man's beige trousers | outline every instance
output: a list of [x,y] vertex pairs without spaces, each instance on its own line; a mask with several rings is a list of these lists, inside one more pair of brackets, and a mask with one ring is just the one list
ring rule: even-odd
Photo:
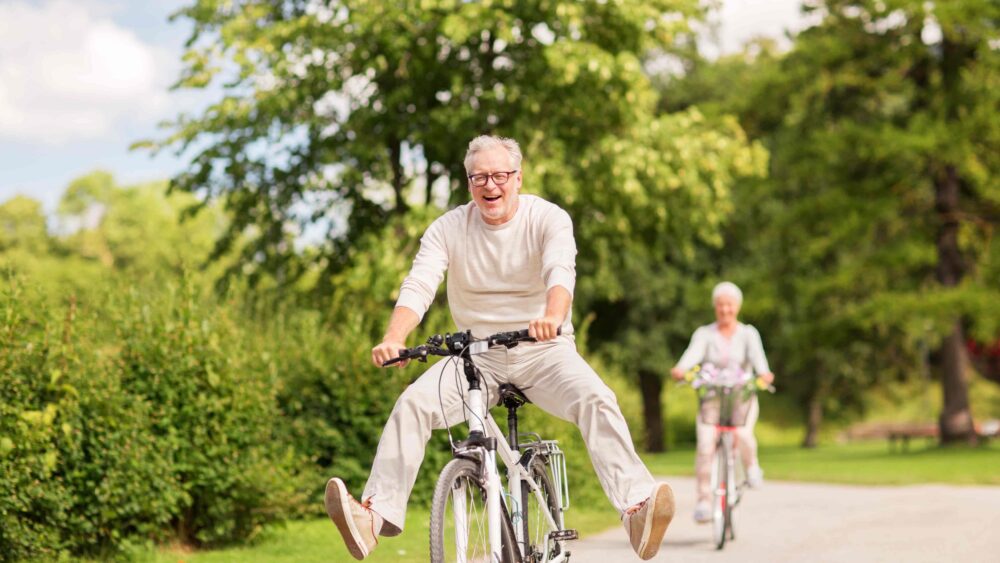
[[[548,413],[576,424],[579,428],[604,491],[619,513],[650,496],[655,481],[636,454],[627,425],[614,394],[578,353],[572,336],[561,336],[550,342],[522,344],[509,350],[501,348],[473,357],[485,380],[483,397],[491,406],[498,403],[498,384],[510,383],[520,388],[534,404]],[[467,395],[467,385],[461,361],[445,359],[434,364],[401,394],[384,428],[363,497],[371,500],[371,508],[383,517],[390,526],[383,528],[383,535],[393,535],[403,528],[407,503],[433,429],[439,429],[465,422],[461,395]]]

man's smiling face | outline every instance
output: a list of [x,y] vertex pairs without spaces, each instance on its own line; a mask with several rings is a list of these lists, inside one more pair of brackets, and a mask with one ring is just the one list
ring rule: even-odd
[[[504,147],[498,146],[476,153],[468,172],[470,193],[485,222],[492,225],[502,224],[510,220],[517,211],[518,197],[522,181],[522,173],[513,166],[510,155]],[[509,173],[505,183],[498,185],[494,176],[499,173]],[[483,180],[483,175],[489,175],[484,185],[477,185]]]

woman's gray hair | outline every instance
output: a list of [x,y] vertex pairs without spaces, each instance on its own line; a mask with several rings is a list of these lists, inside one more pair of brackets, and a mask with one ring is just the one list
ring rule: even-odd
[[464,161],[464,165],[467,173],[471,172],[470,168],[475,155],[480,152],[498,147],[504,148],[509,154],[513,168],[519,170],[521,165],[522,155],[519,145],[514,139],[488,135],[481,135],[470,141]]
[[739,287],[733,283],[728,281],[724,281],[715,286],[712,292],[712,303],[714,304],[718,298],[725,295],[733,297],[736,301],[738,306],[742,304],[743,300],[743,294]]

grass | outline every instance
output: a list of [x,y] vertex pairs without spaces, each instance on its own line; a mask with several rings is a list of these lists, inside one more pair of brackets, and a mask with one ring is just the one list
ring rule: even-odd
[[[1000,445],[996,442],[979,447],[956,446],[944,447],[914,442],[906,452],[891,452],[885,440],[841,445],[823,446],[810,450],[792,446],[761,446],[759,457],[768,479],[871,485],[902,485],[928,483],[939,483],[965,485],[1000,485]],[[693,449],[682,449],[662,454],[642,455],[652,473],[660,475],[693,475]]]
[[[269,529],[254,545],[207,551],[193,551],[175,548],[146,549],[133,554],[137,561],[149,563],[241,563],[249,561],[262,561],[280,563],[340,562],[353,561],[333,524],[325,518],[291,522],[285,526]],[[366,561],[377,563],[425,563],[428,559],[429,511],[425,508],[415,508],[408,511],[406,529],[402,535],[391,538],[380,538],[380,545]],[[605,502],[600,506],[571,506],[567,514],[567,524],[585,535],[598,532],[618,524],[617,514],[611,506]]]
[[[797,446],[802,436],[799,413],[788,396],[762,396],[762,418],[755,431],[761,444],[760,457],[768,479],[868,485],[901,485],[927,483],[970,485],[1000,485],[1000,441],[979,448],[959,447],[944,448],[914,440],[907,452],[891,453],[885,441],[822,446],[808,451]],[[327,562],[352,561],[332,523],[325,517],[287,523],[284,527],[269,528],[253,545],[206,551],[151,547],[134,551],[134,559],[148,563]],[[693,475],[694,447],[677,442],[692,438],[695,402],[690,391],[669,386],[664,391],[664,408],[667,415],[667,438],[673,450],[664,454],[646,454],[642,456],[653,475]],[[573,501],[566,522],[585,536],[619,525],[617,515],[604,498],[588,464],[572,473]],[[938,388],[910,384],[871,397],[869,420],[925,421],[941,402]],[[408,511],[405,533],[395,538],[384,538],[367,562],[427,562],[429,514],[427,509],[414,507]],[[632,385],[613,377],[606,378],[618,396],[623,411],[633,432],[641,428],[641,399]],[[973,409],[981,419],[1000,416],[1000,388],[974,382]],[[571,458],[586,455],[574,429],[573,438],[559,436]],[[821,443],[832,444],[841,428],[828,423],[821,434]]]
[[[961,447],[945,448],[914,443],[907,452],[890,452],[885,441],[857,444],[828,446],[807,450],[791,446],[761,446],[760,457],[769,479],[874,485],[896,485],[930,483],[1000,485],[1000,444],[995,442],[979,448]],[[148,549],[134,554],[137,560],[152,563],[233,563],[249,561],[286,562],[352,561],[334,527],[326,518],[293,522],[269,530],[252,546],[197,552],[173,548]],[[401,562],[414,563],[427,561],[429,512],[426,508],[410,508],[405,532],[396,538],[381,538],[379,547],[368,560],[377,563]],[[585,536],[619,525],[616,512],[605,502],[572,504],[567,516],[568,524]],[[690,475],[693,471],[693,448],[681,448],[668,453],[642,455],[650,470],[654,475]]]

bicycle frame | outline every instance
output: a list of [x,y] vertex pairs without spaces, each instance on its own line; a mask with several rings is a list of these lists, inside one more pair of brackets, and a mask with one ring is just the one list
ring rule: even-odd
[[[527,470],[531,463],[523,463],[504,438],[504,434],[484,406],[481,390],[475,377],[471,359],[463,358],[469,385],[467,407],[467,418],[470,437],[478,435],[493,439],[482,445],[478,444],[453,450],[455,457],[473,457],[480,460],[487,492],[487,515],[491,557],[497,561],[502,561],[501,518],[501,501],[502,487],[496,463],[497,453],[507,469],[509,498],[512,498],[510,514],[512,522],[516,517],[525,518],[524,507],[516,506],[520,503],[519,494],[523,484],[527,484],[531,492],[542,506],[548,506],[538,484]],[[551,539],[550,533],[561,530],[564,506],[560,506],[558,523],[549,512],[545,511],[548,541],[555,541],[560,548],[559,553],[554,559],[548,559],[549,549],[545,550],[546,562],[555,563],[565,561],[568,555],[562,540]],[[525,540],[522,526],[514,526],[518,554],[522,559],[529,554],[524,553]],[[456,533],[456,547],[460,558],[459,563],[464,563],[465,540],[460,533]],[[455,499],[455,515],[461,515],[465,513],[464,500]],[[568,490],[563,489],[566,479],[555,477],[560,486],[559,497],[566,493],[568,506]],[[456,521],[456,530],[466,529],[464,522]],[[482,353],[474,350],[470,354]]]
[[[701,366],[695,366],[685,374],[684,380],[699,392],[699,420],[714,427],[716,434],[715,455],[711,463],[711,475],[713,499],[712,512],[713,531],[717,544],[717,549],[722,549],[727,533],[731,539],[735,539],[732,521],[733,511],[740,502],[747,478],[742,456],[737,450],[737,430],[744,424],[758,389],[774,392],[774,387],[760,379],[752,380],[746,377],[747,372],[725,368],[720,370],[708,363],[704,371]],[[741,399],[748,410],[737,415],[736,409]],[[720,498],[725,501],[716,503]],[[710,407],[717,407],[717,412]]]
[[[555,441],[538,440],[525,444],[525,451],[521,453],[517,438],[515,410],[525,401],[506,403],[510,428],[510,443],[503,439],[504,435],[489,413],[489,405],[484,404],[479,373],[472,358],[496,346],[514,347],[520,342],[535,341],[526,330],[496,333],[486,339],[474,339],[470,331],[429,337],[426,345],[401,350],[399,356],[381,364],[387,366],[405,360],[426,361],[429,355],[449,356],[461,359],[468,390],[462,412],[470,430],[466,440],[455,442],[449,429],[449,435],[454,458],[470,460],[479,466],[478,485],[485,491],[488,545],[487,549],[493,562],[504,560],[504,537],[518,547],[508,546],[507,555],[516,560],[537,562],[536,554],[525,547],[532,544],[526,536],[527,521],[525,512],[526,492],[534,496],[545,515],[544,524],[539,522],[536,531],[545,528],[542,561],[546,563],[558,563],[569,559],[564,543],[577,538],[576,530],[563,530],[563,512],[569,503],[565,458]],[[450,495],[454,514],[455,545],[459,563],[466,563],[469,530],[466,515],[466,498],[462,495]],[[548,482],[549,475],[545,476],[547,489],[551,497],[547,503],[540,484],[530,474],[537,465],[532,463],[535,455],[545,456],[553,484]],[[507,469],[508,491],[504,491],[497,467],[497,452]],[[506,520],[502,494],[511,499],[509,516]],[[436,521],[432,510],[432,527],[443,523]]]
[[[723,446],[722,452],[729,456],[730,477],[735,477],[737,467],[744,470],[739,472],[745,476],[745,470],[742,458],[737,451],[738,438],[736,432],[741,425],[737,425],[733,420],[736,399],[735,394],[739,392],[735,387],[716,387],[720,395],[720,421],[714,425],[717,437],[716,442],[716,452],[720,454],[720,446]],[[739,501],[740,494],[744,485],[739,481],[735,486],[737,495],[735,500],[730,499],[729,505],[733,508]]]
[[[724,427],[717,424],[716,455],[726,455],[728,459],[729,474],[726,482],[734,483],[735,499],[727,493],[728,507],[735,507],[739,502],[744,485],[746,471],[742,459],[737,450],[737,444],[736,427]],[[713,471],[717,470],[713,464]],[[744,479],[738,479],[742,475]]]

